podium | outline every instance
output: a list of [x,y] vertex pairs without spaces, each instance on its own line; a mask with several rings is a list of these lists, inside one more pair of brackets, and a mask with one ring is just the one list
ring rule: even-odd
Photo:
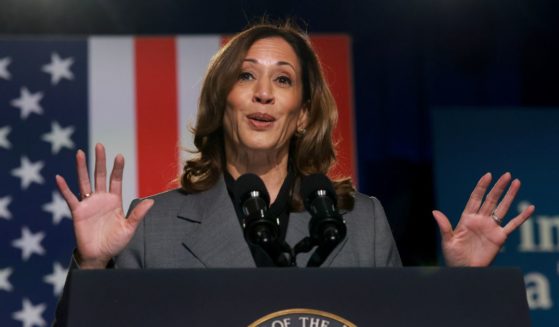
[[248,269],[129,270],[74,271],[70,274],[66,313],[68,326],[236,326],[311,327],[360,326],[364,327],[453,326],[530,327],[529,315],[522,273],[518,270],[510,268],[349,268],[328,269],[322,268],[260,268]]

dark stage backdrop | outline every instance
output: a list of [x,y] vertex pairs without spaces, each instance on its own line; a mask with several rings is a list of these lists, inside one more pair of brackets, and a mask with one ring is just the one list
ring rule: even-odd
[[[385,207],[405,265],[437,264],[437,231],[430,211],[439,206],[434,199],[432,135],[429,114],[431,107],[466,107],[477,110],[499,107],[532,108],[551,111],[559,105],[559,46],[557,40],[559,22],[556,18],[559,7],[557,1],[451,1],[445,0],[325,1],[206,1],[162,0],[158,1],[64,0],[27,1],[3,0],[0,4],[0,33],[7,36],[42,35],[156,34],[235,33],[257,17],[268,15],[273,18],[291,16],[302,18],[311,33],[338,32],[350,34],[353,41],[353,73],[355,120],[357,144],[359,187],[362,192],[378,197]],[[548,190],[545,201],[558,195],[551,184]],[[554,254],[558,252],[557,228],[553,230]],[[471,188],[476,183],[473,179],[464,188]],[[557,214],[551,208],[548,214]]]

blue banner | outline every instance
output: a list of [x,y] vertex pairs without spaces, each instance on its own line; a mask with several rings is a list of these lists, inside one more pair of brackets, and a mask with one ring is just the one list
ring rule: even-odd
[[435,187],[438,209],[446,213],[455,225],[478,179],[486,172],[491,172],[495,181],[502,173],[509,172],[522,182],[522,187],[504,222],[517,215],[526,205],[535,204],[536,211],[532,218],[510,235],[503,249],[494,262],[494,266],[517,266],[523,269],[528,301],[531,311],[533,326],[556,326],[559,322],[559,310],[556,303],[559,298],[559,198],[559,127],[559,109],[503,108],[437,108],[432,111]]

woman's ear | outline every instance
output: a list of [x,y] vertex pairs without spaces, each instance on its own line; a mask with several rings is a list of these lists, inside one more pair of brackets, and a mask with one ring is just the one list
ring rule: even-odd
[[302,106],[297,122],[297,125],[296,134],[301,135],[305,134],[307,125],[308,115],[308,107],[306,103]]

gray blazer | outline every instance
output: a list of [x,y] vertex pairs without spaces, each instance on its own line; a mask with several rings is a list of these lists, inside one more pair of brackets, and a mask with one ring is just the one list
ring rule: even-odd
[[[162,193],[151,197],[155,203],[139,226],[132,240],[127,246],[115,259],[115,268],[212,268],[257,267],[243,235],[242,229],[222,177],[215,186],[208,191],[194,194],[186,194],[178,189]],[[348,231],[346,239],[342,241],[323,263],[322,267],[376,267],[401,266],[400,258],[382,207],[377,199],[357,193],[354,210],[344,215]],[[308,235],[309,214],[305,212],[291,213],[286,237],[286,241],[292,246]],[[69,288],[65,287],[57,308],[53,327],[66,326],[68,293]],[[297,256],[297,266],[305,266],[312,252]],[[70,271],[79,267],[72,256]],[[132,203],[131,208],[138,204],[138,199]]]
[[[220,178],[217,184],[208,191],[192,194],[187,194],[177,189],[152,196],[155,202],[139,227],[130,243],[114,260],[117,268],[213,268],[256,267],[253,257],[243,236],[243,232],[225,184],[224,179]],[[357,193],[354,209],[344,215],[348,231],[347,236],[328,257],[322,266],[327,267],[374,267],[401,266],[401,261],[381,204],[377,199]],[[292,247],[307,235],[310,216],[307,212],[290,213],[286,241]],[[312,253],[299,254],[297,258],[297,266],[305,266]],[[130,207],[136,206],[139,200],[135,200]]]

